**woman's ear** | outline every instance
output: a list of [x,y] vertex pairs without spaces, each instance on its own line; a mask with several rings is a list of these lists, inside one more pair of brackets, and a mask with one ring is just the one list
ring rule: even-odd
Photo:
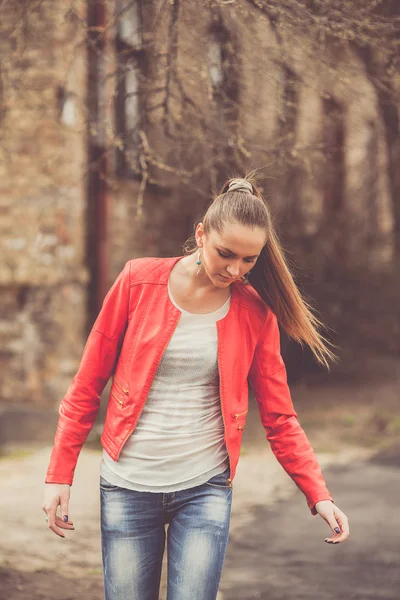
[[202,222],[201,222],[196,226],[195,235],[196,241],[198,242],[199,246],[202,246],[203,244],[203,239],[204,231]]

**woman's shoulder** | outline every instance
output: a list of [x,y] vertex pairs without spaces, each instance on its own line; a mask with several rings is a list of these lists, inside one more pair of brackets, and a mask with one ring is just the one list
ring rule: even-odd
[[234,283],[238,301],[243,308],[248,310],[258,317],[261,321],[265,321],[265,319],[269,311],[271,310],[266,303],[260,296],[256,290],[250,284],[244,285],[240,281]]
[[172,267],[172,265],[179,257],[139,257],[128,260],[125,266],[129,273],[130,282],[135,283],[147,281],[161,283],[165,277],[168,278],[169,271]]

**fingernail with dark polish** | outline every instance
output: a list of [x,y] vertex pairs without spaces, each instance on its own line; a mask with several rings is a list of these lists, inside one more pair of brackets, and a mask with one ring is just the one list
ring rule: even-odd
[[335,527],[334,530],[338,535],[340,532],[340,528],[339,527]]
[[63,517],[63,521],[66,522],[68,522],[68,515],[64,515]]

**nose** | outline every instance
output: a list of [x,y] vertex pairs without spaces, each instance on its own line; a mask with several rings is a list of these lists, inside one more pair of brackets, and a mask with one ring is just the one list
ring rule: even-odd
[[228,266],[227,269],[229,273],[230,277],[236,277],[239,275],[240,269],[238,265],[233,264]]

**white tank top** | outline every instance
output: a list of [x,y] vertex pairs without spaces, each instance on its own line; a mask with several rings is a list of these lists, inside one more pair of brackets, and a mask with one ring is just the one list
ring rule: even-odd
[[179,322],[163,355],[135,430],[123,447],[118,462],[113,461],[104,449],[100,469],[100,473],[109,483],[137,491],[164,492],[176,491],[202,484],[211,477],[224,471],[229,464],[228,456],[224,440],[224,432],[219,393],[219,378],[217,358],[217,321],[226,316],[230,306],[230,297],[221,308],[210,313],[202,314],[189,313],[178,306],[173,298],[168,283],[168,291],[171,302],[181,311]]

